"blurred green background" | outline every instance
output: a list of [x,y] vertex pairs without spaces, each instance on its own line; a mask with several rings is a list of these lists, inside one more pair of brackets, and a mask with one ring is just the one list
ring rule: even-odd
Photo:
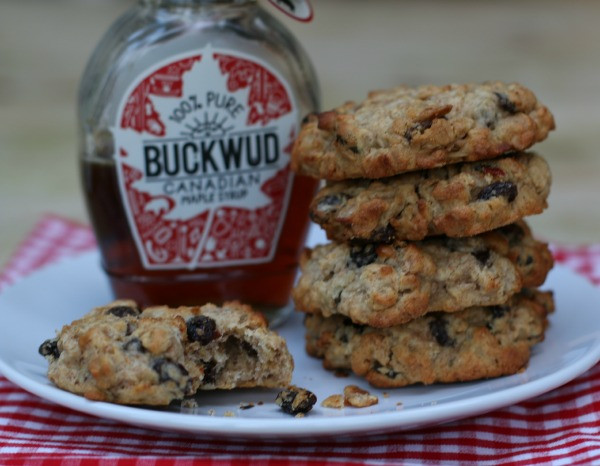
[[[549,210],[529,221],[538,237],[560,242],[579,243],[600,241],[600,158],[595,151],[600,130],[600,1],[494,1],[313,0],[315,20],[308,24],[297,23],[270,7],[265,6],[292,29],[313,59],[320,79],[325,109],[351,99],[362,99],[368,90],[402,84],[466,82],[494,79],[520,82],[531,88],[556,116],[557,130],[535,149],[549,160],[554,176]],[[0,264],[4,263],[27,232],[44,213],[55,213],[87,223],[80,191],[76,154],[75,100],[79,78],[93,48],[106,29],[134,1],[98,0],[1,0],[0,13]]]

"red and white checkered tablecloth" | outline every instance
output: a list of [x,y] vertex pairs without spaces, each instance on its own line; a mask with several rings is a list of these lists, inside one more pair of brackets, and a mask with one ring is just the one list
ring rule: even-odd
[[[570,383],[543,395],[491,413],[427,429],[383,435],[319,440],[301,443],[286,441],[205,440],[197,436],[147,430],[93,417],[64,408],[30,394],[0,376],[0,464],[50,464],[65,465],[92,464],[147,465],[212,463],[217,464],[263,464],[270,465],[303,464],[377,463],[462,465],[533,464],[600,464],[600,363]],[[58,258],[79,253],[96,246],[88,227],[54,216],[47,216],[41,220],[21,245],[0,276],[0,289],[18,280],[37,268]],[[600,245],[586,246],[554,246],[553,250],[557,261],[588,277],[594,284],[600,284]]]

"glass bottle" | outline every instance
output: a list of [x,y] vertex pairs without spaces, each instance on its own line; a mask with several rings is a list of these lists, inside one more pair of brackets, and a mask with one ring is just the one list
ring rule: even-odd
[[112,25],[91,56],[80,85],[78,105],[80,167],[86,203],[100,249],[103,264],[116,298],[131,298],[142,304],[194,305],[236,299],[260,309],[274,325],[283,319],[291,307],[289,297],[308,227],[308,207],[318,182],[292,174],[289,168],[289,152],[301,118],[319,108],[319,92],[314,70],[304,51],[286,28],[253,0],[141,0]]

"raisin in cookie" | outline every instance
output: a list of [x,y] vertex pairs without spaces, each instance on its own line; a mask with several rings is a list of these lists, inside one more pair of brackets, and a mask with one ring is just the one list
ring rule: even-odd
[[523,287],[541,286],[553,264],[552,256],[546,244],[536,241],[525,223],[521,221],[474,237],[462,238],[432,237],[418,242],[407,242],[390,245],[374,243],[348,244],[331,243],[306,250],[301,259],[301,275],[293,293],[294,303],[299,310],[309,313],[320,313],[326,316],[342,313],[356,323],[380,328],[400,324],[432,311],[458,311],[474,305],[497,305],[505,302]]
[[378,387],[399,387],[416,383],[427,384],[466,381],[512,374],[523,368],[529,360],[532,346],[543,340],[547,322],[547,315],[554,307],[551,293],[528,290],[514,296],[504,306],[474,307],[455,313],[435,313],[424,316],[402,325],[379,329],[355,324],[343,316],[324,317],[318,314],[307,316],[305,323],[307,329],[306,348],[309,354],[323,359],[323,366],[328,369],[349,369]]
[[118,300],[106,306],[95,308],[84,317],[62,328],[55,339],[48,340],[40,346],[40,352],[49,362],[48,378],[59,387],[90,399],[129,404],[163,405],[205,389],[231,389],[237,387],[285,387],[291,382],[293,360],[283,339],[268,329],[264,318],[249,307],[235,302],[226,303],[221,307],[210,304],[199,307],[150,307],[140,312],[135,302],[128,300]]
[[415,170],[432,168],[463,161],[473,161],[492,158],[509,151],[521,151],[546,138],[549,131],[554,128],[554,119],[548,109],[539,102],[530,90],[516,83],[489,82],[481,84],[455,84],[443,86],[398,87],[390,90],[371,92],[366,100],[358,104],[351,101],[331,111],[310,115],[306,118],[292,151],[292,168],[300,174],[332,180],[355,178],[380,178]]
[[325,229],[329,239],[341,242],[355,239],[377,242],[390,242],[404,240],[420,240],[427,236],[444,234],[453,237],[471,236],[512,223],[525,216],[541,213],[546,207],[551,181],[551,175],[548,165],[544,159],[534,154],[520,153],[483,162],[469,162],[375,180],[366,179],[331,182],[319,191],[311,205],[311,219]]

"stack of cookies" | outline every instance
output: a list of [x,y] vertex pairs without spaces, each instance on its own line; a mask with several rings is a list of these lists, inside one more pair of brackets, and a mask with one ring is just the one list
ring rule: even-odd
[[551,293],[537,290],[554,264],[547,245],[536,240],[522,217],[540,213],[546,208],[551,176],[547,163],[538,154],[523,151],[545,138],[554,127],[553,117],[531,91],[520,85],[492,82],[480,84],[406,87],[372,93],[361,104],[350,102],[334,110],[307,116],[292,152],[292,167],[297,173],[327,180],[311,205],[311,218],[325,230],[331,242],[306,251],[301,261],[301,275],[292,295],[297,308],[307,314],[307,353],[322,358],[327,369],[350,369],[378,387],[400,387],[408,384],[465,381],[517,373],[528,363],[531,347],[544,338],[548,313],[554,309]]

